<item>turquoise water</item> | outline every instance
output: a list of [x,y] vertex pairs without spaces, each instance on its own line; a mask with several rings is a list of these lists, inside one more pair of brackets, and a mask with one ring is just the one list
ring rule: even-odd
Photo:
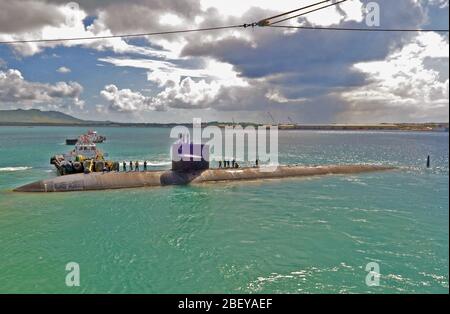
[[[65,138],[85,132],[84,128],[56,127],[0,127],[0,292],[121,293],[430,293],[449,293],[449,251],[449,160],[448,133],[356,132],[280,131],[280,162],[310,164],[370,162],[396,165],[401,169],[390,172],[239,183],[57,194],[21,194],[10,192],[15,186],[56,175],[49,162],[50,155],[67,150],[63,142]],[[165,168],[169,157],[169,129],[125,128],[98,128],[99,133],[108,136],[108,142],[100,146],[115,160],[146,159]],[[81,287],[65,287],[65,265],[70,261],[78,262],[81,272]],[[365,265],[376,261],[380,267],[380,286],[367,287]],[[424,169],[427,154],[432,158],[432,169]]]

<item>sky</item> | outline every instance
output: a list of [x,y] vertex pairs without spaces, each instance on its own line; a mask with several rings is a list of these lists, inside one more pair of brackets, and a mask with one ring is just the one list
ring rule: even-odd
[[[128,122],[188,122],[200,117],[203,121],[271,122],[269,111],[278,123],[294,122],[306,124],[416,122],[449,122],[449,33],[427,32],[349,32],[267,28],[255,27],[183,34],[76,41],[0,45],[0,109],[32,108],[61,111],[83,119]],[[249,23],[313,3],[318,0],[132,0],[128,1],[106,0],[80,0],[73,2],[50,0],[0,0],[0,41],[101,36],[209,27]],[[344,3],[282,23],[296,26],[366,28],[372,2],[379,6],[379,28],[434,29],[448,29],[448,0],[386,0],[370,1],[350,0]]]

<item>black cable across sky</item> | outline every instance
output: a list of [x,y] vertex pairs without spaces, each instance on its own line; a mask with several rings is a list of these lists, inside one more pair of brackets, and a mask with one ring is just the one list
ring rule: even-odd
[[397,29],[375,28],[350,28],[328,27],[323,27],[303,26],[281,25],[268,25],[267,27],[275,28],[294,29],[314,30],[335,31],[347,31],[370,32],[447,32],[448,34],[449,30],[447,29]]
[[[270,25],[272,25],[280,23],[294,18],[298,18],[298,17],[324,9],[333,6],[337,6],[337,5],[347,1],[349,0],[341,0],[327,5],[312,9],[308,11],[297,14],[296,15],[285,18],[272,22],[270,22]],[[325,2],[322,1],[314,4],[310,6],[304,7],[303,9],[318,5]],[[327,2],[329,1],[324,1]],[[286,14],[281,14],[284,15]]]
[[187,33],[218,30],[237,28],[244,27],[244,24],[240,25],[235,25],[214,27],[193,29],[179,30],[167,31],[144,33],[126,34],[110,35],[100,36],[78,37],[67,38],[47,39],[42,39],[20,40],[4,41],[0,41],[0,44],[18,44],[31,43],[52,42],[75,41],[93,40],[104,39],[122,38],[139,37],[151,36],[162,35],[174,34]]
[[[317,11],[346,2],[347,0],[342,0],[304,12],[272,22],[271,22],[263,26],[275,28],[294,29],[314,30],[337,31],[345,31],[368,32],[447,32],[448,34],[449,30],[447,29],[398,29],[376,28],[356,28],[334,27],[321,27],[305,26],[283,25],[275,25],[285,21],[286,21]],[[268,19],[267,20],[286,15],[301,10],[297,9]],[[330,1],[321,1],[321,2],[302,8],[303,9],[309,8]]]
[[313,4],[309,5],[296,9],[283,13],[273,16],[269,17],[263,20],[269,20],[273,19],[287,15],[300,11],[306,9],[319,5],[325,3],[332,1],[333,0],[325,0],[323,1],[317,2]]
[[36,43],[55,42],[78,41],[95,40],[119,38],[127,38],[151,36],[177,34],[189,33],[220,30],[239,28],[256,27],[266,27],[292,29],[317,30],[340,31],[377,32],[449,32],[449,29],[396,29],[374,28],[350,28],[328,27],[315,27],[305,26],[283,25],[275,25],[283,22],[292,19],[333,6],[335,6],[349,0],[342,0],[323,6],[316,8],[272,22],[270,20],[285,16],[296,12],[314,7],[331,1],[332,0],[324,0],[315,3],[267,18],[257,22],[234,25],[212,27],[192,29],[187,29],[167,31],[152,32],[144,33],[124,34],[97,36],[80,37],[45,39],[28,39],[20,40],[0,41],[0,44],[17,44]]
[[[96,40],[102,39],[125,38],[142,37],[151,36],[177,34],[219,30],[238,28],[246,28],[250,26],[258,26],[256,22],[255,23],[234,25],[227,26],[223,26],[204,28],[181,30],[165,31],[144,33],[128,34],[109,35],[101,36],[77,37],[68,38],[46,39],[15,40],[7,41],[0,41],[0,44],[16,44],[35,43],[56,42],[73,41]],[[328,2],[333,0],[323,0],[310,5],[309,5],[283,13],[264,19],[264,21],[271,19],[276,18],[290,14]]]

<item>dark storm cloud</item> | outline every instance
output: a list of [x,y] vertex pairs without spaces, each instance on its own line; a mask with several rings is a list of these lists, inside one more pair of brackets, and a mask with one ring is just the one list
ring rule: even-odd
[[337,122],[369,123],[378,122],[395,123],[400,121],[415,122],[444,122],[448,121],[448,103],[445,105],[436,106],[431,110],[424,110],[422,104],[410,104],[400,107],[392,106],[384,100],[373,100],[367,102],[363,105],[353,106],[346,105],[344,110],[336,114],[335,118]]
[[174,14],[187,20],[185,24],[189,25],[189,20],[194,18],[198,14],[200,13],[200,6],[199,1],[191,1],[177,0],[173,1],[151,0],[146,1],[137,1],[133,3],[124,2],[108,6],[104,9],[105,14],[104,19],[105,25],[114,32],[127,31],[158,31],[163,29],[167,29],[167,25],[161,25],[159,21],[162,15],[166,13]]
[[64,22],[64,17],[56,7],[49,5],[45,2],[26,1],[0,0],[0,33],[16,33],[24,31],[31,31],[42,27],[46,25],[51,25],[56,26]]
[[200,5],[199,0],[131,0],[127,1],[119,0],[79,0],[75,1],[59,0],[50,0],[47,2],[62,5],[72,2],[78,3],[81,8],[90,12],[94,12],[100,9],[105,10],[103,9],[113,8],[118,5],[136,5],[149,8],[155,10],[169,10],[175,12],[183,12],[186,14],[192,14],[200,10]]
[[[80,0],[75,2],[90,15],[94,15],[102,14],[102,20],[109,29],[115,33],[137,31],[158,31],[167,26],[161,25],[159,22],[160,17],[165,13],[171,13],[188,20],[193,19],[196,15],[201,13],[200,3],[199,0],[169,0],[139,0],[127,1],[105,0]],[[68,1],[53,0],[50,2],[63,5],[68,3]]]
[[[182,51],[183,56],[210,56],[229,63],[233,64],[243,77],[258,78],[279,74],[297,74],[290,77],[291,82],[296,77],[299,83],[323,84],[329,86],[353,85],[362,78],[350,69],[354,63],[373,60],[382,59],[393,49],[400,46],[413,35],[397,33],[367,33],[314,31],[306,30],[283,36],[281,29],[258,29],[254,31],[256,46],[244,39],[232,38],[226,38],[220,41],[210,42],[198,40],[189,42]],[[412,6],[410,1],[380,1],[382,27],[416,27],[424,21],[423,10],[418,6]],[[364,23],[349,22],[341,24],[342,27],[365,27]]]
[[189,21],[202,12],[201,11],[199,0],[192,0],[188,1],[182,0],[136,0],[132,1],[96,0],[92,1],[86,0],[71,1],[65,0],[36,1],[30,0],[21,1],[7,0],[0,0],[0,33],[8,34],[9,33],[15,34],[26,31],[32,31],[49,25],[54,26],[64,23],[65,17],[57,7],[74,3],[87,12],[91,16],[103,15],[102,19],[106,26],[114,32],[137,31],[152,31],[161,29],[162,25],[159,22],[160,17],[165,13],[171,13],[176,15]]
[[337,95],[331,94],[323,94],[310,99],[289,101],[285,103],[275,102],[265,97],[270,90],[270,85],[260,84],[256,83],[250,87],[223,87],[215,100],[213,108],[217,110],[233,112],[234,111],[261,111],[262,113],[258,120],[266,120],[266,112],[270,111],[275,116],[277,121],[285,121],[288,116],[293,118],[297,123],[310,123],[315,122],[326,123],[330,123],[334,122],[337,115],[345,111],[348,104]]
[[297,122],[304,123],[309,123],[313,122],[318,123],[332,123],[339,122],[335,119],[340,113],[345,111],[348,106],[348,104],[344,101],[337,95],[333,94],[322,94],[296,107],[291,107],[287,109],[290,109]]
[[[340,32],[304,30],[285,35],[281,29],[252,29],[252,41],[242,38],[229,37],[218,41],[190,40],[183,50],[182,55],[186,57],[207,56],[232,64],[242,77],[255,81],[264,81],[263,87],[256,87],[254,82],[247,93],[242,89],[229,89],[221,94],[218,109],[227,110],[233,102],[239,103],[238,99],[246,99],[240,103],[244,109],[265,110],[283,110],[300,121],[313,121],[334,122],[338,116],[344,121],[349,112],[354,111],[353,117],[359,117],[381,119],[384,112],[393,115],[397,118],[401,117],[402,107],[392,108],[381,103],[371,104],[364,108],[356,108],[341,97],[340,93],[352,88],[369,84],[373,78],[357,70],[353,66],[357,63],[386,59],[389,54],[402,47],[418,34],[411,33]],[[380,6],[380,28],[418,28],[427,23],[426,9],[412,1],[387,1],[377,1]],[[274,87],[285,97],[294,101],[287,104],[276,104],[253,95],[262,94]],[[442,80],[448,79],[448,71],[443,70],[443,63],[449,59],[429,61],[429,67],[435,69],[440,68]],[[353,21],[340,23],[338,27],[367,27],[364,20],[360,23]],[[217,19],[216,15],[212,14],[206,25]],[[404,111],[411,117],[417,108]],[[297,103],[294,99],[307,99]],[[369,114],[372,109],[375,115]],[[235,110],[236,105],[230,107]]]

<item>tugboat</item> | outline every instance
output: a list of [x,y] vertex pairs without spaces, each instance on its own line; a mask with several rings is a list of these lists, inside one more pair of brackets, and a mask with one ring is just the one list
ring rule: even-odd
[[[98,134],[97,132],[92,130],[88,130],[88,133],[84,135],[81,136],[83,137],[87,137],[90,142],[95,143],[103,143],[106,139],[106,137]],[[76,144],[79,140],[81,137],[77,138],[67,138],[65,142],[66,142],[66,145],[76,145]]]
[[98,134],[96,131],[91,130],[90,129],[86,135],[91,142],[94,143],[103,143],[106,139],[106,137]]
[[96,145],[88,135],[82,135],[78,140],[73,150],[65,154],[53,156],[50,160],[50,164],[53,164],[56,168],[59,175],[65,175],[77,173],[84,173],[108,171],[119,171],[119,163],[105,160],[105,155],[101,150],[97,149]]

